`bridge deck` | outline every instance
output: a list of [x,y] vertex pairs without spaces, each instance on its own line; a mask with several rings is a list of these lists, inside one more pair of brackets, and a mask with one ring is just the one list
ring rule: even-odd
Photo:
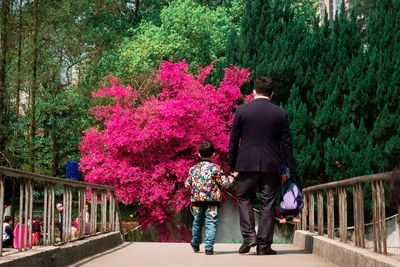
[[288,266],[309,267],[316,266],[320,267],[335,266],[314,255],[306,253],[304,250],[292,245],[273,244],[273,248],[278,251],[278,255],[268,256],[258,256],[253,248],[249,254],[241,255],[236,252],[241,244],[215,244],[215,254],[211,256],[204,254],[204,247],[201,247],[201,253],[194,254],[189,244],[185,243],[153,243],[137,242],[135,243],[126,243],[115,249],[74,264],[73,266],[93,266],[112,267],[117,266],[158,267],[168,267],[189,266],[193,267],[206,266],[215,266],[222,267],[227,266],[231,267],[236,266],[256,266],[281,267]]

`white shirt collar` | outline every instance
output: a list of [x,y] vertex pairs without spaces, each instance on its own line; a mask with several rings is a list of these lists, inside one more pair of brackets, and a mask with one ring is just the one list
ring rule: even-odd
[[255,94],[254,99],[266,99],[270,101],[270,97],[260,95],[256,95]]

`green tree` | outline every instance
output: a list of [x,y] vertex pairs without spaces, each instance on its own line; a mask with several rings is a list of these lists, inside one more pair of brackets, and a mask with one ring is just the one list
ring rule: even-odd
[[0,11],[1,17],[0,40],[0,165],[6,164],[9,160],[7,156],[6,148],[7,138],[9,134],[8,124],[10,101],[6,82],[7,78],[7,55],[10,49],[8,31],[9,33],[9,24],[8,20],[10,15],[10,10],[11,0],[5,0],[1,2]]
[[291,90],[291,94],[287,104],[285,107],[288,113],[290,124],[290,128],[292,136],[293,150],[297,165],[296,173],[297,172],[299,180],[306,180],[307,184],[314,184],[320,174],[315,170],[319,170],[321,162],[315,159],[321,156],[321,150],[322,150],[320,137],[313,134],[313,129],[311,117],[306,104],[301,99],[298,87],[294,86]]
[[193,0],[186,0],[182,1],[172,1],[168,6],[161,10],[160,17],[160,26],[152,21],[143,21],[138,28],[131,30],[132,36],[124,39],[115,51],[110,51],[105,54],[100,65],[105,75],[110,72],[126,81],[131,81],[135,75],[142,73],[147,73],[155,70],[163,59],[167,59],[180,60],[185,59],[195,69],[199,66],[204,66],[224,56],[224,52],[229,30],[237,14],[230,13],[230,8],[238,10],[240,5],[235,0],[231,5],[214,6],[202,5]]
[[[307,4],[315,1],[306,1],[306,5],[300,6],[298,1],[282,0],[274,1],[247,1],[242,23],[239,31],[231,30],[230,42],[227,46],[225,66],[233,64],[248,68],[252,71],[253,78],[262,75],[269,75],[276,81],[276,98],[278,102],[288,99],[290,93],[290,89],[296,78],[295,71],[296,66],[293,59],[299,44],[305,37],[310,29],[309,21],[315,21],[315,13],[311,12],[306,12],[307,8],[315,11],[312,6]],[[251,91],[251,84],[243,90],[246,94]]]
[[343,127],[336,138],[328,138],[325,144],[325,157],[324,157],[327,174],[335,180],[337,180],[362,175],[370,174],[383,171],[381,163],[384,159],[380,150],[378,147],[373,145],[373,142],[368,133],[363,120],[362,120],[358,128],[351,122],[350,127]]
[[[9,43],[14,44],[7,51],[6,81],[8,97],[16,112],[7,117],[11,122],[7,124],[8,136],[6,147],[11,166],[24,169],[32,169],[34,165],[36,172],[58,175],[63,174],[62,167],[67,155],[79,159],[78,146],[82,130],[88,127],[89,120],[87,113],[90,93],[101,79],[94,71],[103,52],[128,34],[128,29],[139,23],[134,19],[135,9],[126,1],[54,1],[44,0],[27,1],[15,0],[9,15],[9,25],[16,30],[9,33]],[[141,10],[141,15],[145,14],[148,1]],[[30,157],[31,167],[28,166]]]
[[[377,3],[376,12],[369,17],[370,21],[367,26],[367,33],[368,42],[366,46],[367,51],[366,55],[369,65],[368,69],[370,76],[374,77],[373,90],[371,95],[373,99],[373,109],[369,112],[374,115],[373,125],[371,125],[372,136],[382,152],[384,150],[385,160],[382,164],[385,168],[389,168],[400,163],[400,145],[399,141],[400,133],[399,123],[400,105],[400,69],[399,71],[400,63],[399,55],[400,43],[400,37],[399,33],[400,27],[400,3],[397,1],[384,0]],[[376,32],[379,28],[379,34]]]

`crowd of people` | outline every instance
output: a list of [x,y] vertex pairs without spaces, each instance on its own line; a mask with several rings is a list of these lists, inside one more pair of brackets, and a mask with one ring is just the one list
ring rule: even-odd
[[[13,248],[17,249],[19,246],[19,239],[20,227],[21,229],[21,247],[24,247],[25,243],[25,234],[32,235],[32,246],[39,246],[43,244],[43,240],[44,218],[42,214],[33,218],[32,222],[32,226],[26,228],[24,223],[20,223],[25,221],[23,216],[20,217],[20,222],[14,225],[12,216],[11,215],[11,206],[7,205],[5,208],[3,223],[3,229],[2,242],[3,248]],[[56,206],[57,214],[58,212],[57,218],[54,222],[54,226],[58,229],[58,236],[60,240],[62,240],[63,230],[63,203],[57,203]],[[84,228],[85,234],[90,234],[90,221],[89,206],[87,203],[84,210],[83,210],[85,226]],[[71,238],[73,239],[78,238],[79,224],[79,218],[77,218],[72,221],[71,228]],[[8,208],[10,212],[6,211]]]

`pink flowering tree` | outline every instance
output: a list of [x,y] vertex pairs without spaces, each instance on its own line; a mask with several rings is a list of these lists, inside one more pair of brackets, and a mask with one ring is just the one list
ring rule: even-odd
[[137,203],[137,214],[142,225],[147,226],[164,223],[171,213],[178,212],[189,205],[188,193],[183,185],[190,167],[198,160],[197,147],[202,141],[209,140],[216,146],[216,161],[226,169],[229,132],[234,110],[240,97],[240,88],[247,80],[250,74],[247,69],[241,70],[234,66],[225,70],[225,76],[218,89],[204,81],[212,69],[212,65],[200,70],[197,79],[188,70],[188,64],[183,61],[176,63],[166,61],[161,64],[158,76],[162,91],[155,96],[138,101],[136,93],[131,87],[120,85],[115,78],[111,78],[111,84],[92,94],[94,98],[105,100],[109,104],[96,106],[90,110],[99,125],[86,131],[80,146],[81,157],[81,169],[87,182],[110,185],[114,187],[118,200],[126,204]]

